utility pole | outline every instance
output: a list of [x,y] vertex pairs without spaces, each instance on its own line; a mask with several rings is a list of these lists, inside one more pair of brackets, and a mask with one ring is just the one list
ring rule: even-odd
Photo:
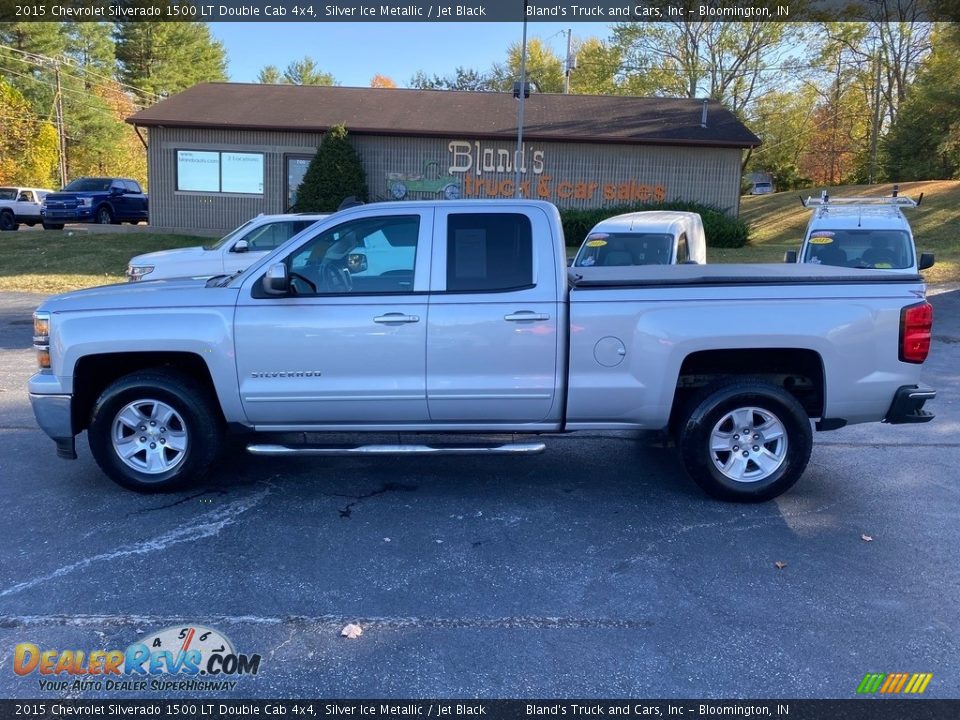
[[521,166],[523,162],[523,134],[525,98],[527,94],[526,77],[527,18],[527,0],[523,0],[523,23],[520,76],[517,143],[517,148],[514,156],[515,176],[514,186],[516,198],[522,197],[521,190]]
[[878,150],[878,141],[880,120],[881,74],[881,66],[880,55],[875,50],[875,61],[876,69],[875,82],[873,94],[873,100],[874,108],[870,142],[870,161],[868,182],[873,185],[876,181]]
[[66,137],[64,123],[60,66],[60,58],[58,57],[52,60],[54,66],[56,82],[55,110],[58,133],[59,167],[61,187],[65,187],[67,183],[66,142]]
[[569,94],[570,86],[570,76],[571,72],[574,67],[574,63],[571,52],[572,48],[572,29],[566,30],[567,38],[565,69],[564,94]]

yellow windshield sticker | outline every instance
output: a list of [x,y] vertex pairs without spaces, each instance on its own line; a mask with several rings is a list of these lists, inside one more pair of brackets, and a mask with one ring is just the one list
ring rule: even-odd
[[596,240],[590,240],[586,242],[586,247],[590,247],[592,248],[597,247],[601,247],[607,245],[607,240],[594,239]]
[[811,236],[808,243],[817,245],[824,244],[830,244],[834,241],[832,237],[822,236]]
[[892,268],[892,264],[890,263],[876,263],[873,268],[884,269],[890,269]]

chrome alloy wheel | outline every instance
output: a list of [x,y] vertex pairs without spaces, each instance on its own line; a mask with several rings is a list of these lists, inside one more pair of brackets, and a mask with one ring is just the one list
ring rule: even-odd
[[164,402],[151,399],[139,399],[123,407],[114,419],[111,436],[113,449],[122,462],[136,471],[150,475],[157,475],[171,470],[183,461],[188,447],[188,434],[186,426],[180,414]]
[[736,409],[724,415],[714,427],[710,436],[710,453],[712,462],[723,475],[737,482],[749,483],[765,480],[781,467],[787,456],[787,437],[784,425],[776,416],[767,410],[756,407],[745,407]]

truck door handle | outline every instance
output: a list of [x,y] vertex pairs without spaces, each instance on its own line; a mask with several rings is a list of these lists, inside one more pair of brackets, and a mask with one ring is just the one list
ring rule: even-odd
[[411,315],[407,315],[398,312],[396,313],[388,313],[384,315],[378,316],[373,319],[375,323],[390,324],[415,323],[420,321],[419,316]]
[[512,322],[520,322],[543,321],[549,320],[550,316],[547,314],[540,314],[529,311],[517,311],[517,312],[510,314],[504,316],[504,320]]

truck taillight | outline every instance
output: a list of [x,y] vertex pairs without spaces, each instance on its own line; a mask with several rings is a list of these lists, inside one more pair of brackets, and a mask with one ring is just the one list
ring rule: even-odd
[[899,358],[902,362],[917,363],[922,363],[926,360],[930,348],[933,317],[933,308],[927,301],[903,308],[901,312]]

